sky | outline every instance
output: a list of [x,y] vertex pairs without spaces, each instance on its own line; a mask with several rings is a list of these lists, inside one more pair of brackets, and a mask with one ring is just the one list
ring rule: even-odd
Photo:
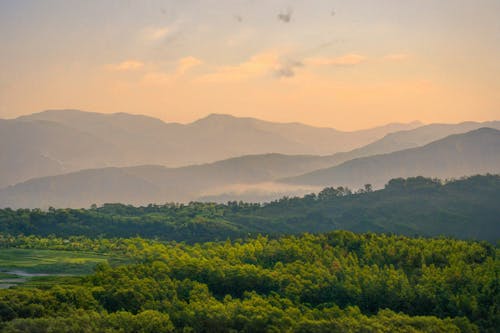
[[123,112],[149,115],[170,122],[188,123],[214,112],[282,122],[295,122],[352,130],[395,122],[421,121],[425,123],[500,120],[500,0],[351,0],[347,1],[285,0],[80,0],[0,0],[0,118],[11,118],[48,109],[77,109],[106,113]]

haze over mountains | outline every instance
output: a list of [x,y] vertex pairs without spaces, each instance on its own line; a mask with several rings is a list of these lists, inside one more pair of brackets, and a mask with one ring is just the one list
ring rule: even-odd
[[[48,111],[16,119],[0,121],[0,152],[3,156],[0,168],[0,207],[87,207],[94,203],[117,202],[139,204],[209,200],[222,201],[233,200],[266,201],[285,195],[300,195],[319,190],[326,186],[348,186],[355,189],[369,183],[381,188],[390,178],[422,175],[443,178],[458,177],[475,174],[500,172],[500,131],[500,122],[449,124],[434,124],[421,126],[416,122],[408,124],[394,124],[364,131],[346,132],[297,124],[277,124],[249,118],[238,118],[222,115],[212,115],[190,124],[168,124],[150,117],[122,114],[109,115],[70,110],[66,111]],[[248,155],[209,163],[179,167],[169,166],[188,163],[190,159],[204,161],[229,157],[233,155]],[[284,155],[287,153],[308,153],[303,155]]]
[[[38,178],[0,190],[0,205],[14,207],[88,207],[93,203],[120,202],[138,205],[153,203],[176,202],[185,202],[196,199],[202,193],[211,189],[219,189],[225,185],[247,183],[259,183],[272,180],[293,160],[300,162],[300,158],[296,159],[282,155],[277,155],[278,160],[281,156],[289,162],[280,163],[274,168],[264,169],[260,167],[255,168],[243,162],[247,157],[205,165],[184,167],[172,169],[160,166],[146,166],[115,168],[109,168],[85,170],[62,175]],[[305,192],[310,192],[312,188],[306,187]],[[284,174],[290,173],[284,170]]]
[[321,186],[330,185],[348,185],[357,188],[369,183],[377,187],[381,187],[392,178],[404,178],[418,175],[443,179],[475,174],[500,173],[500,131],[492,128],[481,128],[462,134],[455,134],[420,147],[403,150],[391,153],[360,158],[348,161],[337,166],[311,172],[300,176],[283,179],[284,183]]
[[202,163],[206,163],[243,155],[272,153],[326,155],[359,147],[381,138],[388,133],[400,130],[415,128],[421,124],[417,122],[406,124],[393,124],[371,129],[353,132],[344,132],[328,128],[318,128],[296,123],[285,124],[268,122],[250,118],[238,118],[226,115],[212,115],[189,124],[166,123],[158,119],[139,115],[94,113],[75,110],[51,110],[11,120],[0,120],[0,153],[2,157],[2,164],[0,168],[0,188],[33,178],[54,175],[91,168],[116,167],[156,164],[171,167]]

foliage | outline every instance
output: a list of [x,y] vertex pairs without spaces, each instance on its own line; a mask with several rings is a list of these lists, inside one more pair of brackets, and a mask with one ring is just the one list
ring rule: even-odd
[[284,198],[264,205],[231,201],[226,204],[202,203],[152,205],[137,207],[120,204],[108,204],[88,209],[51,209],[44,211],[38,209],[0,210],[0,231],[7,234],[69,237],[79,235],[93,238],[104,237],[139,237],[192,242],[196,242],[243,238],[260,234],[277,235],[307,232],[325,232],[340,229],[358,232],[379,232],[428,236],[444,235],[467,239],[479,239],[494,242],[500,238],[500,175],[485,175],[442,183],[436,180],[421,177],[391,180],[384,190],[372,191],[369,185],[355,193],[346,188],[326,188],[318,194],[307,195],[302,198]]
[[[3,332],[307,332],[493,332],[500,326],[499,249],[489,243],[444,239],[411,238],[368,233],[359,235],[344,230],[318,235],[288,236],[275,239],[261,236],[245,241],[230,241],[190,245],[175,242],[165,243],[139,239],[115,240],[87,240],[83,243],[95,248],[102,242],[133,259],[133,263],[115,266],[100,263],[93,274],[76,283],[43,289],[33,288],[17,288],[0,291],[0,315]],[[51,242],[35,237],[25,237],[16,242],[27,247],[43,243],[48,248],[54,246],[72,248],[72,244],[53,237]],[[17,240],[11,237],[11,245]]]

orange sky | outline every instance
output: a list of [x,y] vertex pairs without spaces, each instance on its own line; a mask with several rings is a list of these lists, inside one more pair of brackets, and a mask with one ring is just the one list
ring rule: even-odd
[[[500,119],[500,26],[496,13],[500,13],[500,2],[492,0],[471,1],[383,0],[378,2],[357,0],[333,6],[322,1],[192,1],[181,3],[173,1],[146,1],[138,3],[86,1],[69,6],[63,1],[49,1],[42,6],[38,1],[27,1],[20,4],[0,3],[0,42],[5,50],[0,56],[0,117],[9,118],[46,109],[73,108],[98,112],[124,112],[146,114],[168,121],[189,122],[211,113],[224,113],[284,122],[295,121],[350,130],[394,122],[422,121],[426,123]],[[289,22],[277,18],[281,14],[291,13]]]

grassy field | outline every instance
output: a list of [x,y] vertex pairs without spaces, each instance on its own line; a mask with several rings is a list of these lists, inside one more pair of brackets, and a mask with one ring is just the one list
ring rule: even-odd
[[28,249],[9,248],[5,249],[0,249],[0,288],[6,288],[19,285],[47,286],[73,279],[74,277],[92,273],[93,269],[97,264],[107,262],[111,264],[117,263],[124,260],[120,258],[95,253],[79,251],[66,251],[50,250]]

